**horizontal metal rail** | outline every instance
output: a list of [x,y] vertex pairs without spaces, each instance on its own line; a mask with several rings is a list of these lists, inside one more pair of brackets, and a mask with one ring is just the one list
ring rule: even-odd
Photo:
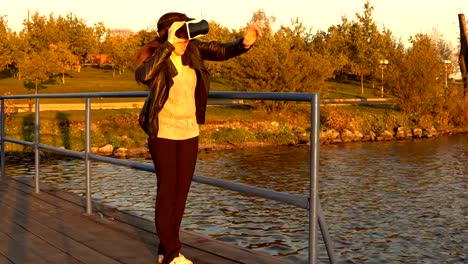
[[[103,93],[79,93],[57,94],[19,95],[0,96],[1,104],[1,138],[0,142],[1,152],[2,177],[5,177],[5,142],[13,143],[35,148],[35,170],[36,192],[39,192],[39,150],[45,150],[85,160],[87,213],[91,214],[90,160],[103,162],[155,173],[154,165],[129,161],[93,154],[90,149],[91,137],[91,102],[91,98],[115,98],[146,97],[148,92],[105,92]],[[222,180],[204,176],[194,175],[193,181],[200,183],[246,194],[286,203],[309,211],[309,263],[317,263],[317,222],[321,229],[330,262],[335,264],[336,258],[318,197],[318,171],[319,149],[319,95],[310,93],[282,93],[260,92],[211,92],[208,98],[222,99],[269,100],[294,101],[311,102],[311,130],[310,185],[309,196],[299,195],[275,191],[239,183]],[[85,140],[86,150],[81,152],[40,144],[39,107],[41,98],[85,98],[86,131]],[[5,99],[29,99],[36,98],[35,142],[31,142],[5,137]]]
[[[223,99],[268,100],[295,101],[311,102],[314,98],[318,98],[318,94],[310,93],[297,93],[275,92],[224,92],[217,91],[209,93],[209,98],[218,99]],[[89,98],[143,98],[148,96],[148,92],[99,92],[97,93],[75,93],[53,94],[44,94],[30,95],[32,94],[16,95],[0,96],[0,99],[23,99],[40,98],[38,99],[47,98],[51,99],[54,98],[82,98],[80,99]]]

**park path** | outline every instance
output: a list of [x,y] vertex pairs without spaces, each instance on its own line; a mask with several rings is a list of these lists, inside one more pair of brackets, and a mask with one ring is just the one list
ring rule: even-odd
[[[91,109],[96,110],[103,109],[101,110],[108,109],[115,109],[136,108],[140,108],[143,106],[143,102],[113,102],[109,103],[91,103]],[[40,111],[66,111],[81,110],[85,110],[85,103],[79,103],[57,104],[52,104],[40,103]],[[29,104],[15,104],[14,107],[20,112],[25,112],[29,111]],[[34,103],[31,108],[32,112],[35,112]]]

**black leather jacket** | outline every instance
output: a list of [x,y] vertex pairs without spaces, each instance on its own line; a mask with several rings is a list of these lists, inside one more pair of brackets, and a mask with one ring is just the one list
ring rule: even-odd
[[[173,78],[178,74],[176,69],[172,62],[169,58],[175,47],[169,42],[165,42],[155,49],[155,52],[140,67],[136,69],[135,76],[138,81],[147,85],[149,89],[149,93],[144,104],[139,117],[139,124],[145,132],[150,138],[156,138],[158,131],[158,115],[168,98],[169,91],[173,84]],[[183,65],[188,65],[196,71],[197,81],[195,92],[196,118],[198,124],[204,124],[208,94],[210,86],[210,75],[204,64],[203,60],[222,61],[237,56],[247,51],[243,46],[243,39],[239,39],[225,44],[217,42],[203,42],[196,40],[190,41],[182,58]]]

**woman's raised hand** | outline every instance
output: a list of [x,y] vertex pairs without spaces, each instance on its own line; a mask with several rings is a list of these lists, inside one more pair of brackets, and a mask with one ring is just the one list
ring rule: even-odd
[[172,43],[170,44],[175,44],[181,41],[180,40],[176,35],[175,36],[177,30],[181,28],[181,27],[185,25],[185,22],[183,21],[175,21],[177,22],[173,22],[173,23],[168,30],[168,42]]
[[256,41],[256,40],[262,36],[262,31],[254,24],[250,24],[252,25],[249,25],[245,33],[243,41],[243,44],[245,48],[250,48]]

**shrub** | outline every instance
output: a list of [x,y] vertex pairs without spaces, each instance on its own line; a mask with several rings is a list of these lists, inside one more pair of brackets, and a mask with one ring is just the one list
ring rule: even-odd
[[320,120],[321,118],[321,124],[326,128],[330,129],[334,129],[341,132],[348,128],[348,123],[350,119],[351,121],[351,115],[346,110],[337,108],[326,107],[325,106],[321,112]]
[[294,144],[298,142],[298,138],[296,134],[292,129],[285,125],[286,124],[281,123],[276,130],[268,130],[257,132],[256,136],[255,134],[256,139],[260,142],[264,142],[278,144],[282,145],[287,144]]
[[111,115],[103,118],[97,125],[97,130],[93,134],[93,145],[97,144],[98,145],[111,144],[117,147],[129,147],[142,145],[146,140],[146,136],[140,128],[138,124],[138,118],[133,111],[121,110],[116,110]]
[[247,129],[245,128],[229,128],[229,129],[217,131],[218,132],[213,133],[212,138],[215,144],[216,143],[225,143],[236,144],[255,141],[255,135]]
[[[5,99],[5,119],[7,120],[11,120],[17,113],[18,112],[12,100]],[[11,93],[9,92],[7,92],[3,95],[11,95]]]

